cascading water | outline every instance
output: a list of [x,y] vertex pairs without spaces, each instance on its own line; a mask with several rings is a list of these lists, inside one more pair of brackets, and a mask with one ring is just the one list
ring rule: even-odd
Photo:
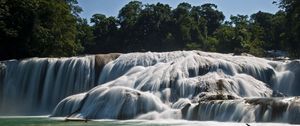
[[224,100],[202,101],[196,104],[189,104],[187,108],[183,111],[185,119],[192,120],[208,120],[227,121],[250,122],[281,122],[300,123],[299,117],[300,109],[300,99],[297,97],[290,98],[250,98],[231,100]]
[[23,60],[10,60],[1,62],[0,67],[0,114],[5,115],[11,115],[20,114],[25,115],[46,114],[52,111],[58,102],[67,96],[86,91],[96,86],[98,78],[96,75],[100,74],[101,70],[105,64],[118,55],[116,54],[108,55],[100,55],[79,57],[63,58],[34,58]]
[[[4,105],[16,103],[21,97],[23,102],[40,107],[52,108],[46,105],[55,104],[64,97],[66,97],[56,107],[50,116],[55,116],[72,117],[88,119],[101,119],[105,118],[114,119],[170,119],[207,120],[248,122],[267,122],[272,121],[281,122],[300,123],[300,101],[298,97],[293,96],[300,96],[300,81],[298,77],[300,76],[300,61],[295,60],[286,62],[272,61],[261,58],[249,56],[235,56],[228,54],[209,53],[198,51],[174,51],[176,52],[154,53],[135,53],[123,54],[117,58],[99,58],[103,60],[96,60],[94,56],[88,56],[90,59],[90,67],[86,67],[90,72],[82,72],[85,65],[79,65],[76,67],[69,67],[70,71],[59,72],[57,66],[43,65],[43,63],[36,63],[31,69],[30,65],[8,68],[14,64],[18,65],[31,60],[17,61],[5,61],[0,67],[0,89],[4,91],[1,95],[1,112],[5,113],[4,109],[8,107]],[[78,85],[87,87],[78,89],[69,87],[79,87]],[[40,93],[44,94],[37,98],[30,96],[35,96]],[[61,85],[53,87],[45,87],[45,85]],[[22,97],[16,95],[13,91],[23,95]],[[30,59],[33,60],[42,61],[46,59]],[[107,64],[100,67],[96,64]],[[79,94],[68,96],[68,95],[81,92]],[[57,100],[51,102],[51,98]],[[30,111],[36,111],[40,109],[34,109]],[[43,102],[45,105],[38,105]],[[59,64],[65,64],[65,61]]]
[[300,62],[299,60],[295,60],[284,64],[281,64],[276,68],[278,72],[277,72],[275,77],[274,75],[273,84],[273,88],[274,90],[278,90],[288,95],[293,96],[300,96]]

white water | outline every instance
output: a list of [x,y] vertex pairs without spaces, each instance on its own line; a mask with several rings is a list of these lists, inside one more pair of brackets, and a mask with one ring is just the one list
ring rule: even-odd
[[[299,123],[300,118],[299,101],[297,97],[285,98],[271,98],[275,96],[296,96],[300,95],[299,87],[300,65],[300,61],[282,62],[271,61],[260,58],[245,56],[234,56],[227,54],[209,53],[197,51],[175,51],[177,52],[154,53],[137,53],[123,54],[115,60],[106,64],[99,76],[77,80],[76,79],[86,75],[86,73],[72,78],[76,80],[66,78],[56,72],[50,72],[56,75],[55,81],[51,78],[46,77],[46,80],[54,82],[66,81],[66,85],[73,86],[79,84],[86,85],[83,80],[90,80],[87,82],[98,82],[99,85],[86,92],[79,94],[70,96],[61,101],[53,111],[52,116],[56,116],[75,117],[93,119],[105,118],[110,119],[175,119],[204,120],[233,121],[245,122],[270,121]],[[36,88],[29,88],[35,91],[40,83],[29,81],[30,79],[35,78],[34,74],[39,75],[44,72],[39,73],[28,65],[17,69],[26,68],[32,70],[23,70],[30,73],[22,74],[22,78],[11,76],[7,77],[8,73],[12,71],[18,71],[6,68],[3,86],[6,91],[13,91],[13,88],[9,89],[5,86],[12,85],[6,81],[7,79],[16,80]],[[55,97],[56,101],[66,96],[59,93],[75,94],[75,90],[63,87],[54,87],[47,92],[43,90],[39,92],[31,91],[29,92],[43,93],[45,100],[39,103],[44,104],[58,103],[48,100],[47,97]],[[2,96],[2,104],[11,98],[14,103],[20,96],[11,97],[13,93],[9,92],[5,92]],[[62,72],[66,75],[78,74],[78,68],[73,67],[71,73],[67,72]],[[31,97],[27,97],[22,101],[26,103],[31,100],[37,102]],[[82,92],[93,86],[89,86],[77,92]],[[48,68],[47,73],[53,69],[54,68]],[[24,91],[24,87],[16,86]],[[33,67],[37,70],[38,63]],[[5,66],[10,66],[11,63],[6,63]],[[27,91],[20,94],[30,94]],[[94,67],[88,67],[92,71]],[[65,85],[60,82],[60,86]],[[36,105],[36,103],[31,103],[31,105]],[[7,107],[2,105],[2,109]],[[90,74],[91,77],[96,74]],[[21,62],[32,61],[26,60]],[[279,104],[279,108],[285,109],[277,109]]]
[[86,57],[78,57],[57,59],[53,58],[54,59],[41,58],[43,59],[35,58],[26,60],[18,61],[14,60],[3,62],[6,66],[6,72],[4,80],[2,84],[1,93],[2,93],[1,104],[1,113],[12,113],[17,112],[26,113],[34,111],[37,112],[43,112],[46,108],[46,112],[50,110],[62,99],[69,95],[76,93],[85,91],[95,86],[94,67],[94,59],[91,55]]
[[0,62],[1,69],[0,72],[0,114],[9,115],[21,114],[22,115],[49,114],[60,100],[70,95],[86,91],[97,85],[98,77],[95,77],[95,75],[99,75],[101,71],[96,71],[95,64],[95,56],[86,56],[82,57],[60,58],[34,58],[18,61],[16,60],[12,60]]

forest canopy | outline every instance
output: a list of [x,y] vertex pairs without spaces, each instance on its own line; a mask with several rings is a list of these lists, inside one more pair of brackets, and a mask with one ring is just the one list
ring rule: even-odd
[[88,19],[81,18],[79,14],[82,10],[78,5],[77,0],[0,0],[0,59],[24,58],[29,57],[52,57],[71,56],[83,54],[89,54],[119,52],[123,53],[141,51],[154,51],[191,50],[198,50],[238,54],[244,52],[252,54],[256,56],[265,56],[268,50],[278,50],[287,51],[290,57],[296,58],[300,57],[300,0],[281,0],[273,2],[281,9],[274,14],[260,11],[251,15],[232,15],[229,20],[225,21],[225,17],[222,11],[218,9],[217,5],[208,3],[203,5],[195,6],[184,2],[179,4],[176,8],[172,8],[167,4],[160,3],[152,4],[144,4],[139,1],[132,1],[121,8],[117,17],[107,16],[100,13],[94,14],[91,18],[89,24]]

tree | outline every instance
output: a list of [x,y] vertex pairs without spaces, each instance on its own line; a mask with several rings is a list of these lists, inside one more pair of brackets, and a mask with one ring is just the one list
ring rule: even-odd
[[222,26],[218,29],[217,30],[215,34],[214,33],[215,39],[216,37],[219,41],[219,45],[218,43],[217,50],[220,52],[226,53],[233,52],[235,49],[240,48],[238,49],[242,48],[240,41],[237,41],[236,38],[236,33],[234,28],[229,25],[224,25]]
[[76,24],[77,30],[76,41],[78,41],[84,48],[84,53],[92,53],[90,49],[91,48],[95,46],[93,30],[91,26],[89,25],[87,20],[81,18],[77,20],[77,26]]
[[46,1],[48,0],[2,0],[1,6],[5,9],[1,9],[0,14],[1,19],[0,28],[0,32],[1,34],[0,39],[1,43],[0,48],[1,52],[1,59],[14,58],[20,58],[36,56],[68,56],[75,55],[83,49],[79,42],[74,40],[76,40],[76,18],[71,13],[71,9],[69,5],[64,1],[56,0]]
[[265,50],[288,50],[291,56],[296,57],[300,57],[299,46],[300,35],[299,10],[299,1],[293,0],[280,0],[279,6],[284,9],[274,14],[259,11],[258,13],[252,14],[250,20],[247,15],[230,16],[230,21],[223,22],[225,17],[222,12],[218,10],[216,4],[204,4],[200,6],[193,6],[185,2],[179,4],[175,9],[171,9],[170,5],[158,3],[145,5],[138,1],[132,1],[127,4],[120,10],[117,18],[113,17],[108,17],[102,14],[94,14],[90,20],[92,25],[88,24],[86,19],[80,18],[79,14],[82,10],[77,4],[77,0],[16,0],[0,0],[0,59],[17,58],[22,58],[34,56],[67,56],[76,55],[80,53],[99,53],[122,52],[145,51],[165,51],[187,49],[197,49],[207,51],[215,51],[227,53],[233,52],[238,53],[245,52],[260,56],[264,55]]
[[[255,36],[260,36],[262,41],[264,41],[264,45],[262,45],[264,49],[268,50],[273,49],[274,49],[277,43],[276,44],[274,38],[274,34],[273,29],[274,31],[273,22],[272,24],[274,15],[273,14],[259,11],[259,12],[256,13],[251,15],[252,26],[251,27],[252,31],[256,33]],[[254,31],[259,31],[256,29],[260,29],[261,32],[256,32]]]
[[217,10],[217,5],[213,4],[208,4],[210,3],[201,5],[201,9],[200,13],[201,17],[204,17],[202,18],[206,19],[207,25],[207,31],[208,35],[212,35],[216,30],[217,29],[220,27],[225,18],[224,14],[220,11]]
[[123,42],[122,43],[122,48],[124,52],[130,52],[135,50],[139,50],[140,52],[140,41],[138,35],[139,33],[135,30],[137,29],[136,24],[142,10],[142,2],[136,1],[131,1],[122,8],[121,9],[119,12],[118,18],[120,25],[120,34],[119,39],[120,37]]
[[187,3],[180,3],[172,12],[172,19],[173,17],[172,26],[173,24],[171,31],[172,35],[174,35],[176,41],[175,44],[175,48],[177,49],[184,48],[190,41],[191,43],[191,32],[193,28],[194,27],[195,27],[192,17],[190,15],[191,5]]
[[140,13],[142,10],[142,2],[136,1],[131,1],[122,8],[121,9],[119,12],[119,13],[118,17],[122,28],[126,29],[134,25],[136,22],[138,18]]
[[138,37],[139,37],[139,41],[143,42],[140,46],[141,49],[148,50],[157,51],[161,51],[167,48],[167,43],[163,43],[166,41],[164,41],[167,35],[169,34],[168,25],[171,19],[170,12],[171,14],[171,7],[167,5],[159,3],[155,4],[145,5],[145,7],[141,12],[137,22],[136,25],[137,30],[139,34]]
[[[286,27],[282,27],[285,26],[286,22],[286,13],[283,11],[281,10],[277,12],[273,17],[271,23],[272,21],[272,27],[273,27],[272,31],[274,39],[273,37],[272,48],[272,49],[277,50],[286,50],[284,46],[285,34],[286,34],[285,32],[287,31]],[[269,31],[265,33],[271,32]]]
[[285,40],[284,45],[287,49],[292,57],[296,57],[299,58],[300,56],[300,50],[299,52],[300,44],[300,15],[300,1],[298,0],[280,0],[280,4],[279,4],[281,8],[284,8],[284,10],[286,13],[286,22],[285,26],[286,26]]
[[116,40],[117,37],[115,36],[118,31],[118,22],[116,18],[112,17],[110,17],[106,18],[106,16],[102,14],[94,14],[91,19],[91,23],[95,24],[93,26],[94,41],[96,45],[92,47],[90,47],[93,53],[106,53],[112,51],[117,52],[115,51],[119,51],[115,48],[118,48],[118,44],[115,44]]
[[65,0],[65,1],[69,6],[70,10],[71,8],[71,13],[80,20],[79,12],[80,13],[83,11],[81,7],[79,6],[78,5],[78,1],[76,0]]

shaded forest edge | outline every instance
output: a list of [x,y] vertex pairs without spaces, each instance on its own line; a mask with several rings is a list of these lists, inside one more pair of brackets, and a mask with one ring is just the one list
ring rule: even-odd
[[132,1],[125,5],[119,12],[118,17],[108,17],[102,14],[94,14],[88,23],[87,19],[81,18],[79,15],[82,10],[78,5],[77,0],[0,0],[0,60],[16,58],[37,57],[53,57],[72,56],[84,54],[106,53],[119,52],[123,53],[132,52],[157,51],[155,52],[181,50],[199,50],[226,53],[239,53],[244,52],[252,54],[256,56],[265,56],[267,50],[282,50],[288,52],[289,56],[293,58],[300,58],[300,0],[280,0],[272,2],[280,8],[277,13],[273,14],[260,11],[249,16],[245,15],[239,15],[231,16],[229,21],[224,21],[225,17],[222,11],[218,10],[217,5],[208,3],[198,6],[193,6],[188,3],[180,3],[176,8],[172,8],[167,4],[158,3],[156,4],[144,4],[138,1]]

